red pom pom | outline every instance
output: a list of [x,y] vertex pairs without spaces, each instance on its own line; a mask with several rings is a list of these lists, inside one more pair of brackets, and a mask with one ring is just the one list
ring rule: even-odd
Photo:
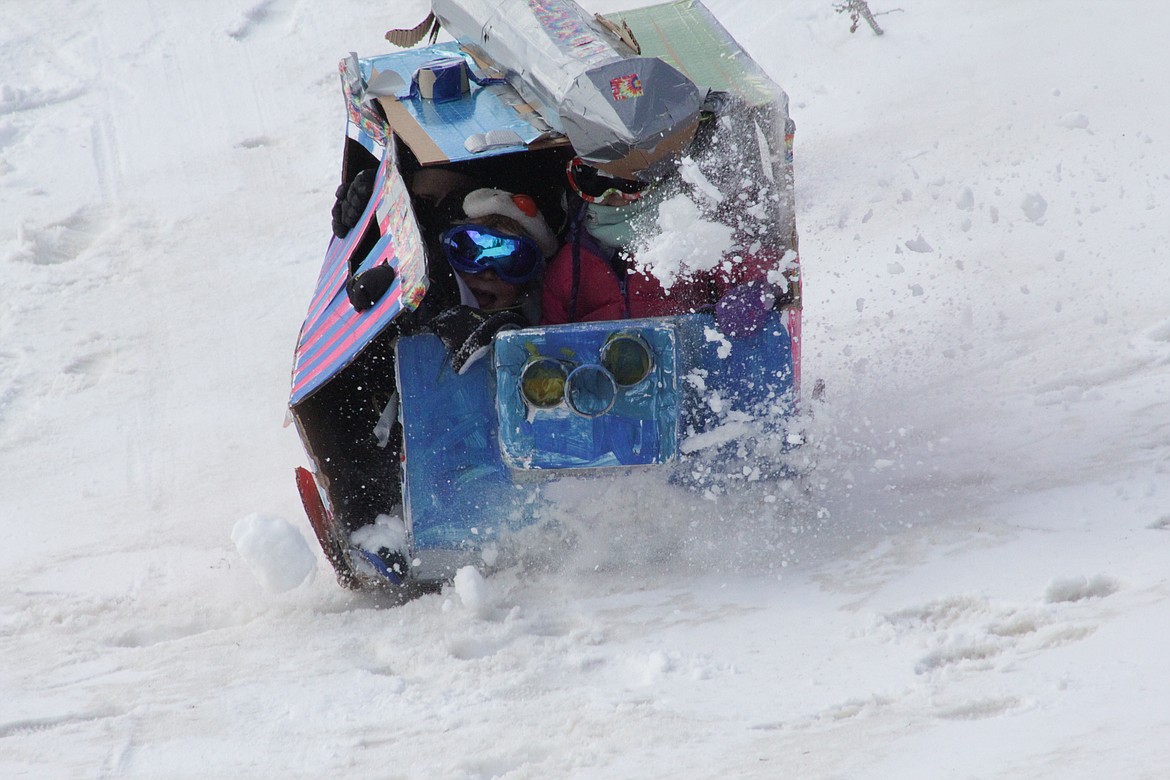
[[528,217],[536,217],[538,210],[536,203],[530,196],[522,194],[513,194],[512,199],[516,206]]

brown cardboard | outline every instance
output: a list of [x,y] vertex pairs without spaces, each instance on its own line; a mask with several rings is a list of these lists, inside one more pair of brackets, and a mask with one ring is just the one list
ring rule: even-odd
[[656,163],[682,153],[690,143],[694,136],[698,126],[698,117],[694,121],[680,128],[670,135],[662,139],[652,150],[634,149],[624,157],[618,160],[604,163],[592,162],[597,168],[614,177],[630,180],[639,178],[637,174],[651,168]]
[[442,151],[410,113],[393,97],[378,97],[378,101],[386,115],[387,121],[393,132],[405,142],[423,165],[447,162],[447,158]]

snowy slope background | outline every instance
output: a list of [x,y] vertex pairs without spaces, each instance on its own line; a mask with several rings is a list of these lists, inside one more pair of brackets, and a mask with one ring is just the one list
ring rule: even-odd
[[[567,511],[581,532],[578,544],[483,579],[468,571],[448,590],[394,608],[341,591],[314,547],[315,575],[283,593],[262,586],[231,537],[243,527],[270,540],[281,527],[310,540],[291,475],[304,460],[294,429],[282,427],[292,352],[327,238],[343,118],[335,63],[348,52],[383,53],[383,31],[422,19],[425,2],[198,2],[6,0],[0,8],[0,727],[0,777],[780,778],[1161,778],[1170,774],[1170,580],[1170,101],[1160,1],[899,0],[878,38],[834,12],[830,0],[710,0],[709,7],[789,93],[796,122],[797,200],[805,278],[805,380],[829,387],[815,422],[818,464],[811,506],[782,521],[761,505],[748,526],[781,522],[784,544],[754,555],[728,506],[671,507],[625,520],[622,494],[603,493]],[[591,12],[627,5],[592,0]]]

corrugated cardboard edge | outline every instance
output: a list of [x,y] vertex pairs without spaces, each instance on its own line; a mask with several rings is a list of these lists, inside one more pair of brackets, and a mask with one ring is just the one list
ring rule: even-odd
[[394,133],[402,139],[423,165],[435,164],[449,161],[445,154],[426,131],[398,100],[392,97],[383,98],[379,97],[377,101],[385,113],[387,121]]
[[621,159],[613,161],[602,161],[586,160],[610,176],[631,180],[645,177],[648,172],[652,173],[656,164],[680,154],[687,148],[694,136],[698,126],[699,119],[697,115],[692,121],[680,127],[660,140],[651,150],[635,149]]
[[390,43],[401,48],[410,48],[416,45],[429,35],[434,36],[437,32],[438,25],[433,11],[419,24],[410,29],[396,29],[388,31],[384,37]]

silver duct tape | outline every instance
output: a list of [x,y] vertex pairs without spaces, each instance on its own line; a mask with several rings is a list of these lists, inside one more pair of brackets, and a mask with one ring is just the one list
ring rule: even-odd
[[697,123],[702,102],[698,88],[685,75],[658,58],[637,56],[602,28],[573,0],[432,0],[432,9],[450,35],[498,67],[511,84],[553,128],[565,134],[579,155],[615,175],[631,176],[650,168],[658,161],[685,146]]
[[[701,104],[696,86],[671,66],[656,58],[628,58],[589,70],[579,76],[561,102],[565,132],[581,156],[614,174],[628,177],[646,169],[684,147],[692,136],[697,125]],[[634,91],[642,93],[635,97],[613,97],[614,91],[619,93],[632,83]]]

